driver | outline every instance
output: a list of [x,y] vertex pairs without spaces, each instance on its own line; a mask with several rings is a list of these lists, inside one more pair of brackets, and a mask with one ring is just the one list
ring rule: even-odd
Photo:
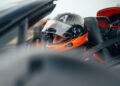
[[57,16],[52,20],[48,20],[47,23],[44,28],[43,27],[42,33],[47,42],[46,47],[51,48],[55,50],[59,50],[63,51],[70,50],[74,48],[78,47],[84,44],[87,40],[88,34],[86,30],[85,28],[84,30],[84,21],[82,17],[76,14],[68,13],[63,13],[65,14],[61,14]]
[[[89,50],[89,46],[91,46],[88,41],[88,33],[84,25],[84,19],[80,16],[76,14],[70,13],[62,13],[64,14],[57,15],[54,19],[50,20],[48,20],[46,24],[42,30],[42,35],[44,39],[45,43],[46,41],[46,46],[48,49],[52,49],[56,51],[68,51],[73,49],[77,49],[76,48],[80,50],[79,53],[85,52],[88,48]],[[104,61],[96,54],[98,53],[94,53],[92,57],[95,57],[91,59],[97,59],[97,61],[102,62]],[[83,60],[87,60],[90,58],[86,58],[84,59],[83,57]]]

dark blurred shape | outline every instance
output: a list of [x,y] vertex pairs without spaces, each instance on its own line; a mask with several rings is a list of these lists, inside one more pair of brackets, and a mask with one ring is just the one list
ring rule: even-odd
[[[22,59],[19,51],[18,56],[19,54],[20,58],[18,57],[19,60],[14,60],[11,64],[10,61],[7,61],[8,65],[4,66],[1,66],[0,71],[0,86],[118,86],[120,85],[118,76],[116,76],[112,73],[111,73],[104,69],[106,65],[105,63],[104,66],[104,67],[97,65],[99,64],[93,64],[97,66],[93,66],[92,64],[88,64],[80,61],[79,58],[75,57],[76,56],[72,57],[74,53],[74,50],[73,53],[64,53],[64,56],[63,53],[47,53],[43,52],[39,54],[33,54],[27,57],[22,57]],[[47,52],[49,52],[48,50]],[[32,53],[31,51],[30,53]]]
[[[86,18],[85,19],[85,24],[87,28],[88,30],[89,28],[88,33],[88,39],[93,46],[95,46],[105,41],[103,36],[101,32],[101,27],[98,25],[100,25],[98,19],[104,19],[102,18],[88,17]],[[102,50],[98,52],[101,53],[104,55],[103,59],[110,61],[111,60],[111,56],[107,48],[105,48]]]
[[[34,1],[32,0],[32,1],[29,1],[21,5],[22,5],[12,10],[9,10],[9,11],[2,14],[0,17],[0,47],[3,47],[6,46],[6,45],[9,41],[11,41],[13,38],[17,36],[17,35],[19,40],[18,41],[19,42],[18,45],[22,44],[22,42],[24,42],[25,41],[25,37],[26,35],[25,35],[26,33],[23,32],[25,30],[21,29],[22,26],[24,28],[26,27],[26,24],[28,28],[25,29],[27,29],[41,19],[47,15],[52,12],[53,9],[55,8],[56,5],[55,4],[53,4],[54,1],[53,0],[36,0]],[[26,23],[21,25],[21,23],[23,23],[25,20],[29,20],[25,22]],[[21,39],[21,36],[18,36],[18,33],[19,35],[23,35]],[[20,30],[23,30],[23,31],[20,31]],[[20,33],[23,32],[22,34]]]
[[44,66],[43,61],[42,59],[36,58],[37,59],[33,58],[33,60],[31,60],[29,67],[30,71],[29,69],[30,73],[35,73],[37,71],[42,70],[43,66]]

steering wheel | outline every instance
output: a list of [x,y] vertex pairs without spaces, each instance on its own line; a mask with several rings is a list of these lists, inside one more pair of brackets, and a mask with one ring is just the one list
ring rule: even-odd
[[[35,55],[35,54],[31,56],[27,60],[25,64],[27,65],[27,71],[18,76],[18,74],[14,82],[16,84],[9,84],[5,86],[120,86],[119,79],[112,74],[107,71],[103,69],[99,66],[93,66],[93,65],[82,62],[79,60],[74,56],[74,59],[72,56],[74,55],[67,54],[69,53],[63,55],[63,53],[55,53],[57,54],[51,53],[47,54],[46,53],[42,53]],[[9,80],[4,78],[5,81],[3,82],[10,83],[10,81]],[[18,67],[14,67],[14,70],[16,70],[17,72]],[[7,77],[11,76],[11,72],[10,71]],[[13,70],[13,69],[13,68],[9,68],[8,71]],[[18,63],[14,64],[12,64],[17,66]],[[1,82],[0,85],[4,83],[2,82]],[[6,74],[5,72],[3,75]],[[4,86],[6,85],[1,85]],[[21,62],[20,60],[19,62]],[[23,62],[22,64],[24,64]],[[14,72],[16,71],[12,71]]]

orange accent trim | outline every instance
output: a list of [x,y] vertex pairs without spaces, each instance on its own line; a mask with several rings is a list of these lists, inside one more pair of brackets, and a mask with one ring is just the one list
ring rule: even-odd
[[92,29],[88,28],[86,29],[89,31]]
[[99,57],[97,53],[93,53],[93,56],[98,60],[101,62],[103,62],[103,60]]
[[[93,56],[98,60],[101,62],[103,62],[103,60],[99,57],[97,53],[93,53]],[[94,48],[94,46],[90,47],[93,48]]]
[[85,45],[83,49],[85,51],[87,51],[87,47]]
[[36,45],[37,49],[40,45],[43,49],[43,42],[40,42],[39,44],[39,39],[35,39],[37,40],[30,46],[31,49],[35,47]]
[[35,30],[34,34],[35,33],[36,35],[39,31],[40,30]]
[[30,49],[32,49],[36,43],[35,41],[30,47]]
[[[49,48],[51,48],[55,50],[62,51],[70,50],[71,49],[79,46],[86,42],[87,36],[88,38],[88,33],[84,34],[83,36],[76,38],[75,38],[70,41],[66,43],[55,45],[45,45]],[[74,46],[68,47],[64,47],[70,43],[74,44],[72,45]]]
[[39,46],[39,39],[36,39],[36,45],[38,49]]

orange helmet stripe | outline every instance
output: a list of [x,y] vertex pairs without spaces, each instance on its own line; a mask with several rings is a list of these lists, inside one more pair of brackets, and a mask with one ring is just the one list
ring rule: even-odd
[[[86,42],[86,40],[88,37],[88,33],[84,34],[83,36],[76,38],[75,38],[68,42],[60,44],[54,45],[46,45],[46,47],[50,48],[54,48],[52,49],[60,51],[70,50],[71,49],[79,46]],[[69,44],[72,43],[74,45],[70,47],[64,47]]]

